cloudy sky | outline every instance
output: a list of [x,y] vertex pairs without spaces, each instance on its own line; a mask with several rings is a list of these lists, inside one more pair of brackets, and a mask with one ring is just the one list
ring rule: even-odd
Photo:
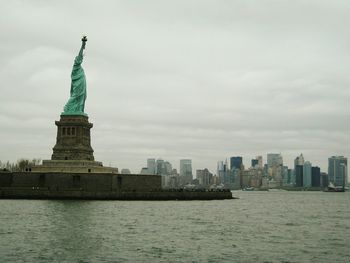
[[167,159],[177,169],[181,158],[193,159],[193,169],[208,168],[215,173],[216,161],[241,154],[247,167],[252,157],[269,153],[282,153],[286,165],[291,166],[295,157],[303,152],[306,160],[326,171],[328,157],[332,155],[350,156],[349,119],[350,99],[350,1],[295,0],[291,1],[278,0],[182,1],[50,1],[46,0],[20,1],[0,1],[0,160],[15,161],[21,157],[50,159],[56,136],[54,121],[58,119],[69,96],[71,67],[81,44],[81,36],[87,33],[88,39],[83,66],[87,77],[88,93],[86,111],[94,125],[92,132],[92,145],[95,151],[95,159],[119,168],[128,168],[138,173],[150,157]]

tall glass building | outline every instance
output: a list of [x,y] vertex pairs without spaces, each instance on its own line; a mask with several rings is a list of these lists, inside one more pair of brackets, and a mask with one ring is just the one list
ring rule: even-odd
[[257,166],[259,166],[259,160],[257,159],[252,159],[251,162],[251,167],[253,167],[253,168]]
[[161,175],[165,175],[166,173],[164,161],[163,159],[157,159],[156,164],[156,174]]
[[303,169],[303,186],[306,187],[311,187],[312,185],[312,166],[310,162],[308,161],[307,160],[304,164]]
[[328,159],[328,178],[329,182],[334,184],[337,188],[337,186],[345,187],[347,183],[347,174],[348,176],[347,167],[347,158],[343,156],[333,156],[329,158]]
[[296,180],[295,185],[297,187],[302,187],[303,185],[303,165],[296,165],[295,168],[295,182]]
[[321,175],[320,168],[316,166],[317,167],[312,167],[312,186],[315,187],[320,187],[321,185]]
[[192,179],[193,179],[192,172],[192,160],[190,159],[181,159],[180,162],[180,176],[182,177],[183,183],[191,183]]
[[147,172],[150,174],[155,174],[156,172],[156,160],[152,158],[148,158],[150,159],[147,159]]
[[241,169],[241,168],[243,164],[243,158],[240,156],[236,156],[238,157],[231,157],[230,160],[230,168],[231,170],[236,169]]

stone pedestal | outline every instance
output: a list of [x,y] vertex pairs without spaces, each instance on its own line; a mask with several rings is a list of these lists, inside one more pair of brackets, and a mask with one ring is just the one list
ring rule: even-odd
[[36,166],[31,167],[31,172],[50,173],[54,172],[65,173],[72,173],[76,174],[81,173],[89,173],[93,174],[108,173],[113,173],[118,174],[118,168],[108,167],[103,166],[102,162],[95,161],[79,160],[43,160],[42,165]]
[[53,148],[53,152],[51,160],[81,160],[94,161],[93,150],[91,144],[90,130],[93,126],[93,124],[88,122],[88,117],[81,115],[61,115],[60,121],[56,121],[55,123],[57,127],[57,133],[56,144]]
[[57,131],[56,145],[53,148],[53,152],[51,160],[43,160],[42,165],[29,167],[29,172],[46,173],[64,173],[79,174],[83,173],[94,174],[110,173],[114,174],[118,174],[118,169],[111,167],[104,167],[102,163],[94,160],[93,151],[91,144],[90,130],[93,126],[93,124],[88,122],[88,117],[83,115],[61,115],[60,121],[56,121]]

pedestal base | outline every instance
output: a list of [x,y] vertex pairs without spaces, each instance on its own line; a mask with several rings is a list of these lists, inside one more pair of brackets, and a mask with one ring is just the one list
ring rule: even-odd
[[81,115],[61,115],[60,121],[56,121],[55,123],[57,127],[57,135],[56,144],[53,149],[52,160],[83,160],[94,161],[93,150],[91,144],[90,130],[93,126],[93,124],[88,122],[88,117]]
[[101,162],[94,161],[74,160],[43,160],[42,165],[34,166],[31,167],[31,172],[45,172],[76,173],[118,173],[118,168],[108,167],[104,167]]

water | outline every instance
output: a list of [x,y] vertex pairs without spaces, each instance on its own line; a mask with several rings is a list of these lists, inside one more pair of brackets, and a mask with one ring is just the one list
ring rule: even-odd
[[0,262],[312,262],[350,262],[350,193],[296,192],[235,192],[234,195],[239,196],[240,200],[209,201],[68,201],[0,200]]

